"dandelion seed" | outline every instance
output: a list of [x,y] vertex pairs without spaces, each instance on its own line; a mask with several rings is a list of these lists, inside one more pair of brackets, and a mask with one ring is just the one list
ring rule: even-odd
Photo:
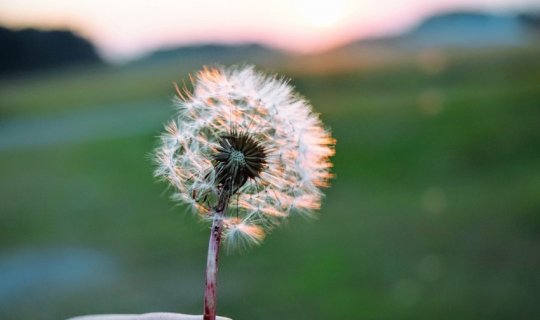
[[161,144],[155,151],[156,170],[155,175],[169,182],[175,190],[172,198],[191,206],[204,220],[212,222],[207,269],[207,284],[205,294],[205,319],[212,319],[215,315],[215,274],[222,233],[228,248],[243,247],[260,244],[267,233],[292,213],[308,214],[318,209],[323,195],[319,188],[328,186],[328,181],[332,176],[330,158],[334,153],[334,140],[313,111],[309,103],[293,91],[286,81],[259,73],[252,67],[234,68],[205,68],[193,77],[193,92],[182,91],[176,86],[177,96],[174,101],[178,114],[161,136]]

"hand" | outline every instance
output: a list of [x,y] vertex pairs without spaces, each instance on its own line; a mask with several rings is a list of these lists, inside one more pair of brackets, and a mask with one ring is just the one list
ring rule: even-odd
[[[147,313],[139,315],[115,314],[99,315],[94,315],[80,316],[68,319],[66,320],[203,320],[203,315],[190,315],[174,313]],[[233,319],[222,317],[216,316],[216,320],[231,320]]]

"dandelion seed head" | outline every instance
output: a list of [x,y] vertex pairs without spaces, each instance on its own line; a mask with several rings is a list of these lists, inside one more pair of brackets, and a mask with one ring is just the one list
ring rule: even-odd
[[264,239],[264,235],[292,213],[309,214],[318,209],[323,195],[320,188],[328,186],[328,181],[332,177],[330,157],[334,154],[335,142],[307,101],[294,92],[293,88],[284,80],[264,75],[252,67],[205,68],[193,77],[193,92],[179,92],[173,101],[177,111],[176,117],[166,125],[154,157],[156,164],[155,175],[169,182],[174,188],[173,199],[189,205],[205,219],[216,205],[220,194],[226,193],[229,197],[228,212],[224,220],[224,235],[228,247],[242,247],[260,243]]

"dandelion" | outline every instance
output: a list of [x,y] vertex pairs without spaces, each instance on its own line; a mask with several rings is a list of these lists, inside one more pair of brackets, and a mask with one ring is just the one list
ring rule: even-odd
[[173,198],[190,206],[203,220],[211,224],[211,232],[207,262],[204,319],[215,319],[216,276],[218,255],[222,237],[227,248],[232,249],[260,244],[268,232],[293,213],[309,215],[320,206],[322,196],[321,187],[326,187],[331,176],[329,159],[334,153],[334,140],[313,111],[309,103],[296,93],[286,81],[259,73],[253,67],[205,68],[193,77],[193,92],[176,88],[177,95],[174,100],[178,115],[166,126],[166,130],[161,136],[161,143],[154,153],[157,164],[155,175],[169,182],[174,188]]

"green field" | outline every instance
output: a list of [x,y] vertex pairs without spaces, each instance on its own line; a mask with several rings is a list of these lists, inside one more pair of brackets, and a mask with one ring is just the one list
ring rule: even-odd
[[[271,68],[291,76],[297,89],[311,101],[337,140],[333,185],[329,190],[318,220],[309,221],[297,217],[269,236],[262,246],[241,255],[223,255],[220,262],[218,311],[234,319],[540,319],[540,81],[540,48],[450,54],[445,57],[444,66],[435,71],[422,68],[415,56],[372,68],[343,69],[313,73],[292,68]],[[168,198],[165,184],[154,182],[149,156],[163,124],[174,112],[167,102],[173,94],[171,83],[186,78],[187,68],[168,65],[154,68],[105,68],[98,70],[78,70],[0,80],[0,319],[61,319],[78,314],[163,311],[201,313],[208,230]]]

